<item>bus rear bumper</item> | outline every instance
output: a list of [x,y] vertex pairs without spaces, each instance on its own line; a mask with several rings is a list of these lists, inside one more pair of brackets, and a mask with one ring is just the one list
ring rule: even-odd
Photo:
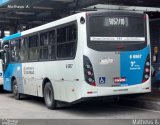
[[[87,99],[88,100],[98,98],[98,99],[102,99],[102,97],[110,97],[123,95],[136,94],[140,94],[147,93],[151,92],[151,79],[149,79],[149,80],[143,83],[135,85],[130,86],[116,87],[104,87],[92,86],[86,83],[85,81],[80,83],[79,86],[81,83],[81,88],[80,86],[75,89],[75,93],[70,95],[68,99],[65,99],[62,101],[70,103],[79,102],[83,100],[83,101]],[[59,100],[58,98],[57,100]]]
[[82,97],[91,97],[104,96],[108,96],[121,95],[134,94],[147,93],[151,92],[151,79],[150,79],[145,82],[140,84],[128,86],[118,87],[101,87],[86,85],[85,87],[81,87],[86,89],[83,90],[83,94]]

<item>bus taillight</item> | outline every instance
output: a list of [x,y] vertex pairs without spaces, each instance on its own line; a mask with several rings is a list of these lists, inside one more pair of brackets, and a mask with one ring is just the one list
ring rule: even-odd
[[91,63],[88,57],[84,56],[83,57],[84,69],[84,73],[85,81],[89,84],[93,86],[96,86],[94,74],[93,68]]
[[148,73],[150,71],[149,68],[145,68],[145,72]]
[[143,75],[143,80],[142,81],[143,83],[149,79],[150,75],[150,61],[149,56],[151,55],[148,55],[148,56],[145,63]]

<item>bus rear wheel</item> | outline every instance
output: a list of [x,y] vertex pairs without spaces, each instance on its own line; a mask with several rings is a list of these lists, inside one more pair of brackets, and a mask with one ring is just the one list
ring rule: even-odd
[[16,100],[20,100],[20,96],[21,96],[18,90],[18,84],[15,78],[13,81],[13,89],[12,87],[14,97]]
[[47,82],[44,88],[44,97],[45,103],[48,109],[53,109],[51,110],[56,109],[56,100],[54,98],[54,93],[53,88],[50,82]]

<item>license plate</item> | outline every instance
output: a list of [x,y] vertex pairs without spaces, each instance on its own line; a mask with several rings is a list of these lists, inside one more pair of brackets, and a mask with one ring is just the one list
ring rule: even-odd
[[124,82],[126,82],[126,78],[125,77],[121,78],[117,77],[115,78],[114,79],[114,83],[116,84]]

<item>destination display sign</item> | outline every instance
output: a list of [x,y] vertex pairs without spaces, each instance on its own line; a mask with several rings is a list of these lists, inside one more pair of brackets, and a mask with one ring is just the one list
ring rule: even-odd
[[128,27],[128,18],[126,17],[105,17],[104,21],[105,19],[104,24],[107,28],[108,27],[117,26]]

